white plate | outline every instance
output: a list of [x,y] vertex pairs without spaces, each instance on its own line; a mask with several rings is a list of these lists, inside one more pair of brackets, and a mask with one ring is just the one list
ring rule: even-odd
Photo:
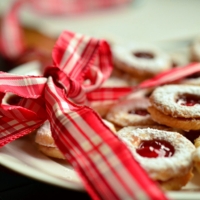
[[26,136],[11,143],[0,149],[0,164],[22,174],[34,179],[44,182],[62,187],[68,188],[72,189],[83,190],[83,186],[77,174],[76,173],[67,162],[61,162],[55,161],[45,156],[38,151],[33,141],[30,136]]
[[[33,139],[33,135],[29,135],[14,141],[8,144],[0,149],[0,164],[6,167],[24,175],[37,180],[61,187],[80,191],[84,191],[83,185],[79,177],[76,173],[68,163],[64,161],[55,160],[47,157],[39,152],[36,147]],[[169,192],[166,193],[168,197],[174,200],[190,200],[188,199],[196,200],[200,200],[200,175],[194,171],[195,174],[193,178],[181,191]],[[40,75],[40,68],[38,62],[32,62],[27,65],[23,65],[14,69],[10,72],[17,74],[23,74]]]

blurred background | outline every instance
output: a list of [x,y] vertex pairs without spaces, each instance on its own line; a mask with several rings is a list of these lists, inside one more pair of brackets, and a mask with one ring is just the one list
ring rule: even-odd
[[[200,1],[196,0],[175,0],[158,0],[160,1],[153,0],[149,1],[145,0],[122,0],[98,1],[64,0],[57,1],[53,0],[40,1],[38,0],[26,0],[18,7],[19,21],[24,33],[24,40],[27,46],[44,50],[48,53],[52,53],[51,52],[56,40],[63,30],[69,30],[75,32],[79,32],[88,35],[100,38],[104,38],[111,42],[128,43],[132,41],[158,43],[166,46],[177,45],[181,45],[189,42],[192,38],[200,33],[200,17],[199,13],[200,9]],[[4,1],[0,1],[0,19],[7,13],[8,13],[15,0],[8,0]]]
[[[29,52],[25,59],[21,57],[12,58],[1,56],[1,70],[7,70],[31,60],[39,60],[45,64],[51,62],[50,58],[53,46],[62,31],[67,30],[80,33],[99,38],[104,38],[110,42],[127,43],[132,42],[155,43],[165,47],[171,48],[188,44],[194,37],[200,33],[200,1],[196,0],[162,0],[158,1],[154,0],[149,1],[145,0],[117,0],[103,1],[98,0],[94,1],[90,0],[85,1],[81,0],[48,0],[44,1],[34,0],[7,0],[5,1],[0,1],[0,21],[6,14],[10,13],[11,9],[16,2],[22,3],[16,9],[18,14],[17,17],[23,33],[23,41],[27,49],[36,49],[41,52],[37,55]],[[8,33],[6,38],[10,39]],[[0,30],[2,26],[0,22]],[[42,51],[42,57],[40,54]]]
[[[20,21],[23,26],[35,29],[51,37],[58,37],[63,30],[68,30],[96,36],[110,37],[114,39],[119,39],[126,42],[131,40],[144,41],[157,41],[173,39],[179,39],[191,37],[200,32],[200,17],[199,13],[200,7],[200,1],[196,0],[175,0],[177,1],[169,0],[162,0],[158,1],[154,0],[149,1],[145,0],[126,0],[122,1],[116,0],[111,0],[110,4],[104,6],[99,4],[91,5],[93,1],[86,1],[88,6],[75,9],[75,6],[85,1],[69,0],[64,0],[54,1],[58,3],[61,1],[66,8],[66,10],[61,10],[54,14],[52,10],[47,13],[47,4],[42,8],[37,7],[36,3],[41,4],[45,1],[34,0],[36,1],[28,0],[26,2],[36,2],[25,4],[19,9]],[[0,1],[0,15],[2,15],[8,11],[14,0]],[[47,1],[49,5],[51,1]]]

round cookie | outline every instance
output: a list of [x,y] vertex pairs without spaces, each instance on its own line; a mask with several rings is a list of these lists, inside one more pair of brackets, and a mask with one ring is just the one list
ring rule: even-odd
[[200,86],[184,85],[166,85],[158,87],[154,90],[149,98],[151,105],[147,109],[151,116],[154,121],[161,124],[171,127],[184,130],[196,130],[200,129]]
[[159,73],[169,69],[172,68],[172,61],[170,55],[169,55],[157,47],[158,46],[137,44],[121,45],[116,44],[112,46],[112,47],[114,66],[122,71],[126,73],[131,74],[131,76],[141,81],[152,77],[158,74]]
[[[35,133],[35,143],[37,144],[38,150],[42,152],[44,154],[50,157],[58,159],[62,159],[64,160],[66,159],[62,153],[57,147],[52,136],[51,130],[50,128],[50,124],[48,120],[46,120],[43,125],[38,128]],[[115,134],[116,132],[115,126],[110,122],[104,119],[103,120],[103,121],[108,128]]]
[[145,170],[153,180],[157,181],[161,187],[165,190],[178,190],[185,186],[192,177],[193,176],[192,169],[193,171],[192,153],[194,152],[195,148],[193,144],[183,136],[177,132],[174,131],[160,130],[152,128],[138,128],[129,126],[123,128],[117,132],[117,136],[126,144],[132,153],[134,157]]
[[149,99],[144,97],[138,97],[136,96],[135,98],[125,99],[118,102],[113,106],[109,109],[109,111],[106,116],[106,119],[119,127],[131,126],[135,125],[149,125],[158,124],[154,121],[153,121],[150,115],[147,110],[148,106],[150,106]]
[[48,120],[44,122],[44,123],[41,127],[40,126],[36,132],[35,139],[35,143],[36,143],[39,150],[40,151],[44,154],[50,157],[55,158],[61,159],[65,159],[64,155],[63,155],[57,147],[52,136],[50,128],[50,124]]

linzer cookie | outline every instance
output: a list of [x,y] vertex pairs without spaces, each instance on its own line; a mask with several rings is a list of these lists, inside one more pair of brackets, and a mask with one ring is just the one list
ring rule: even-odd
[[192,154],[195,150],[195,146],[188,140],[182,135],[174,131],[160,130],[152,128],[138,128],[130,126],[122,129],[118,131],[117,135],[128,147],[132,153],[135,158],[146,171],[153,180],[157,181],[164,190],[178,190],[185,186],[188,182],[193,176],[192,170],[193,170]]
[[40,126],[36,132],[35,141],[38,147],[39,151],[40,151],[46,155],[50,157],[61,159],[65,159],[64,155],[62,154],[56,145],[52,136],[52,134],[50,128],[50,124],[48,120],[46,121],[45,121],[43,125],[41,127]]
[[150,115],[147,110],[147,107],[151,105],[150,104],[148,98],[142,97],[134,97],[136,98],[126,99],[116,103],[115,105],[110,108],[108,114],[107,112],[106,118],[109,122],[110,121],[119,127],[123,127],[133,125],[149,125],[158,124],[154,121],[153,121]]
[[162,86],[156,88],[152,93],[149,99],[150,99],[151,106],[149,106],[147,110],[151,115],[152,119],[158,123],[171,127],[184,130],[200,130],[200,86],[184,85],[166,85]]
[[112,47],[113,56],[114,60],[114,64],[116,68],[120,69],[120,70],[129,74],[136,79],[141,81],[154,76],[159,73],[169,69],[172,68],[172,62],[171,57],[156,46],[133,44],[127,45],[123,45],[123,46],[115,44]]
[[[46,120],[43,124],[43,125],[39,127],[36,131],[35,136],[35,142],[37,145],[38,150],[47,156],[52,158],[61,159],[65,160],[65,158],[61,151],[58,148],[54,141],[50,127],[50,124],[48,120]],[[104,119],[103,120],[103,121],[108,128],[114,133],[116,133],[116,130],[114,125],[110,122]]]

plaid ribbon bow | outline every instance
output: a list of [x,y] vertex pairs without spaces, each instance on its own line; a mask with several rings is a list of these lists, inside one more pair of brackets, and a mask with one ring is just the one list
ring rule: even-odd
[[[153,87],[178,80],[194,73],[200,71],[200,64],[194,63],[182,68],[178,68],[162,73],[150,80],[146,81],[134,88],[99,88],[102,83],[109,77],[112,69],[112,58],[109,46],[105,41],[101,41],[78,34],[75,34],[68,31],[63,33],[56,43],[53,53],[53,66],[47,67],[44,76],[19,76],[7,73],[0,72],[0,96],[1,100],[0,109],[0,146],[3,146],[10,142],[31,132],[43,124],[45,120],[49,119],[51,126],[52,134],[56,144],[80,176],[86,189],[93,199],[116,199],[163,200],[167,199],[164,194],[137,163],[128,149],[108,128],[101,119],[90,107],[86,106],[88,102],[99,100],[114,100],[135,90],[148,87]],[[20,0],[12,8],[10,13],[4,18],[0,46],[0,50],[5,56],[12,57],[20,55],[24,50],[22,39],[19,26],[17,22],[17,13],[20,6],[26,0]],[[11,105],[6,100],[7,95],[11,92],[19,96],[19,100]]]
[[[0,94],[2,102],[0,108],[1,117],[0,120],[0,127],[1,131],[0,138],[0,147],[9,142],[29,133],[40,126],[47,118],[50,121],[52,133],[55,143],[80,176],[86,189],[94,199],[167,199],[157,186],[147,175],[134,159],[127,147],[118,139],[102,121],[100,117],[90,108],[81,104],[85,103],[87,94],[96,88],[109,76],[112,69],[112,63],[110,50],[108,45],[105,41],[101,41],[78,34],[71,33],[66,31],[62,33],[55,46],[53,53],[54,66],[48,66],[43,76],[20,76],[2,72],[0,75]],[[20,96],[20,100],[13,105],[8,105],[5,96],[9,92],[13,93]],[[84,84],[85,79],[90,80],[91,84]]]

